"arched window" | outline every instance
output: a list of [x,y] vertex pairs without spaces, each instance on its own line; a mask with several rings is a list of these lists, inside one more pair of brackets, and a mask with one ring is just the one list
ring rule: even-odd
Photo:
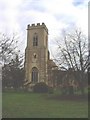
[[33,46],[38,46],[38,36],[35,32],[33,39]]
[[33,67],[32,70],[32,76],[31,81],[34,83],[38,82],[38,69],[35,67]]

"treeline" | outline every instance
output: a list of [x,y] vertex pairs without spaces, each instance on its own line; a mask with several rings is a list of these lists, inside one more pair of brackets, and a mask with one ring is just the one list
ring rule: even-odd
[[9,37],[9,36],[4,34],[0,34],[0,49],[1,47],[0,52],[0,61],[2,64],[2,86],[3,90],[5,88],[12,88],[16,89],[22,87],[23,85],[25,72],[24,74],[24,56],[20,51],[19,49],[18,51],[18,47],[17,45],[19,40],[18,35],[13,34],[15,35]]

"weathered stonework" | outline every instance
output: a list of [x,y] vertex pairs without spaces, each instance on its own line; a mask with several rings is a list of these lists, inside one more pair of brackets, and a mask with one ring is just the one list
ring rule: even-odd
[[[25,79],[27,82],[32,84],[32,85],[38,82],[42,82],[42,81],[46,83],[47,85],[48,83],[48,77],[47,68],[48,64],[47,66],[48,62],[48,30],[45,24],[43,22],[41,26],[40,23],[37,23],[37,25],[33,24],[30,26],[29,24],[27,27],[27,46],[25,52]],[[35,43],[36,41],[34,40],[37,40],[37,43]],[[36,37],[38,38],[33,38]],[[34,80],[35,79],[37,80]]]

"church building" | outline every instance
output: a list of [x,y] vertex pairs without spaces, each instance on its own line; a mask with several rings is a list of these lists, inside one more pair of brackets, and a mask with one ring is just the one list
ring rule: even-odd
[[43,22],[42,24],[38,23],[35,25],[36,24],[28,25],[27,28],[27,46],[25,50],[25,78],[26,84],[33,85],[34,85],[39,82],[44,82],[48,85],[51,85],[52,83],[50,76],[51,76],[51,70],[53,69],[57,69],[57,67],[55,63],[50,58],[50,54],[48,50],[48,30],[45,24]]

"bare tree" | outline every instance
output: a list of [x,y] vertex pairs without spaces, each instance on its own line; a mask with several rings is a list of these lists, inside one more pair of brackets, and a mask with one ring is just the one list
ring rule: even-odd
[[70,67],[73,71],[77,71],[79,78],[79,80],[81,88],[83,88],[83,82],[85,78],[85,76],[84,76],[86,71],[87,71],[89,63],[88,65],[88,61],[89,59],[88,48],[88,41],[87,37],[82,33],[84,32],[80,32],[82,31],[77,29],[75,30],[73,31],[75,32],[64,32],[63,37],[63,38],[57,41],[58,49],[57,57],[55,58],[57,58],[56,61],[58,64],[60,68],[61,69],[68,70]]
[[8,37],[8,36],[4,34],[0,34],[0,60],[4,63],[2,64],[9,63],[12,58],[16,52],[17,47],[18,37],[16,34],[11,35],[13,36]]
[[19,38],[17,34],[13,34],[13,35],[9,37],[9,36],[4,34],[0,34],[0,61],[2,64],[2,86],[4,87],[11,86],[15,87],[19,86],[19,88],[24,79],[24,56],[25,55],[21,54],[20,50],[18,50],[18,44]]

